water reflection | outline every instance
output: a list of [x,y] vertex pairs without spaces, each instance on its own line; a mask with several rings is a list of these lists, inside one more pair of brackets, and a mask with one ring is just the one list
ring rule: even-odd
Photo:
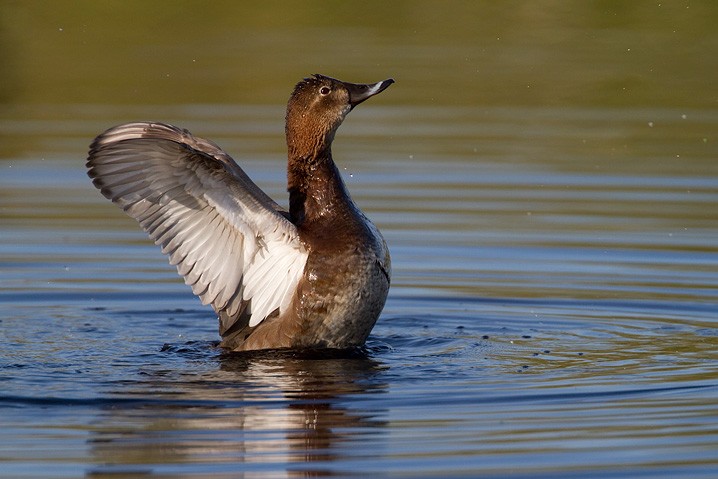
[[[322,473],[322,465],[345,458],[345,446],[358,431],[379,436],[386,423],[379,418],[386,413],[380,410],[364,410],[348,406],[347,395],[382,393],[388,386],[380,377],[384,366],[362,353],[268,353],[218,356],[215,369],[198,374],[177,374],[172,371],[147,372],[147,382],[122,385],[124,399],[141,398],[139,403],[129,403],[129,408],[114,404],[103,411],[90,441],[95,466],[88,473],[93,477],[119,477],[141,473],[171,474],[166,465],[203,463],[204,473],[211,462],[212,478],[227,474],[233,477],[253,477],[271,469],[273,474],[284,469],[287,477],[312,477]],[[168,353],[187,353],[170,347]]]

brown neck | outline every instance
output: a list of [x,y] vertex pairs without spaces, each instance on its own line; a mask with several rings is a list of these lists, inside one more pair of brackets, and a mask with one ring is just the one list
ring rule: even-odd
[[290,152],[288,164],[288,182],[290,218],[293,223],[298,226],[328,219],[340,212],[347,205],[352,203],[337,168],[332,158],[330,148],[325,148],[318,154],[311,157],[292,157]]

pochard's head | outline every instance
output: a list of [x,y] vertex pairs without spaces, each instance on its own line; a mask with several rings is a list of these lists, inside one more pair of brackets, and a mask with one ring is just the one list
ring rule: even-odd
[[286,122],[286,136],[290,155],[306,157],[317,154],[330,147],[335,133],[348,113],[358,104],[388,88],[395,80],[389,79],[373,84],[355,84],[345,82],[322,75],[317,74],[302,80],[296,85],[287,105]]

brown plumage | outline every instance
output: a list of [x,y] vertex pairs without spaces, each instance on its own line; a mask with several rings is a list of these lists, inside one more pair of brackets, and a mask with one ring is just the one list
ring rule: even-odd
[[389,289],[391,267],[388,250],[382,236],[351,199],[332,158],[331,145],[336,131],[353,107],[389,87],[393,79],[366,86],[348,83],[316,74],[298,83],[288,102],[286,120],[288,171],[289,211],[283,209],[254,184],[233,159],[212,142],[192,136],[188,131],[162,123],[132,123],[115,127],[98,136],[91,145],[87,163],[88,173],[99,190],[138,222],[159,246],[205,305],[210,303],[218,315],[223,347],[233,350],[284,348],[347,348],[364,344],[382,309]]

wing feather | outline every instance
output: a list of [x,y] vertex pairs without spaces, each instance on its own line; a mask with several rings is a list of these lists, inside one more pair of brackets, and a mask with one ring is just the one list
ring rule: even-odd
[[98,136],[91,146],[87,163],[88,173],[102,193],[136,219],[154,242],[159,245],[185,281],[204,304],[211,304],[221,318],[220,333],[236,326],[254,327],[277,310],[281,313],[288,308],[306,263],[307,253],[285,211],[256,186],[236,163],[214,143],[193,136],[185,130],[161,123],[131,123],[113,128]]

